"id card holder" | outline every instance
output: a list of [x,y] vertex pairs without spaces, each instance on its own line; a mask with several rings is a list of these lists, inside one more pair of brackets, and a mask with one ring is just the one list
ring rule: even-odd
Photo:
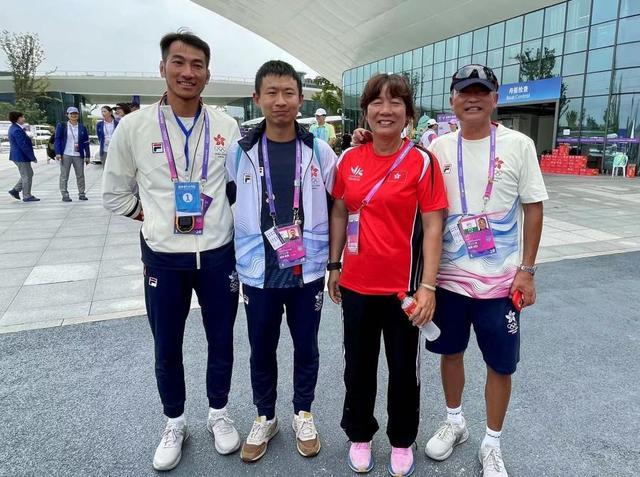
[[202,215],[202,212],[200,196],[200,184],[197,182],[174,182],[174,187],[176,211],[176,216],[179,217],[190,216],[194,217]]
[[357,255],[359,250],[359,233],[360,211],[348,214],[346,245],[346,251],[348,254]]
[[280,269],[284,269],[300,265],[306,262],[306,253],[299,224],[293,223],[276,227],[278,233],[283,242],[281,246],[276,249],[279,267]]
[[79,149],[79,145],[78,143],[74,143],[74,150],[75,152],[79,152],[80,151]]
[[471,259],[482,257],[496,253],[495,242],[488,218],[486,214],[480,214],[478,215],[468,216],[461,218],[458,224],[459,229],[467,249],[468,254]]
[[204,228],[204,219],[207,211],[212,202],[213,199],[209,196],[201,192],[201,206],[202,212],[200,216],[196,216],[195,219],[194,230],[190,233],[197,235],[202,235]]

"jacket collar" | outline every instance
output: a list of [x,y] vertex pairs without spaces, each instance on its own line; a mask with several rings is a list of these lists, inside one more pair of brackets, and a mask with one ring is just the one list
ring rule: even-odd
[[[260,140],[266,129],[266,120],[263,120],[257,127],[252,130],[238,142],[239,146],[246,152],[250,151]],[[297,138],[301,140],[304,144],[310,148],[313,148],[313,142],[314,138],[313,134],[308,132],[296,121],[295,125]]]

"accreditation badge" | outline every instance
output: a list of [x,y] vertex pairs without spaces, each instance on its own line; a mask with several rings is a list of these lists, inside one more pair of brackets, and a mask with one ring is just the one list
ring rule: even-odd
[[202,214],[200,195],[200,184],[197,182],[174,182],[176,213],[176,217],[189,216],[198,216]]
[[494,238],[487,215],[485,214],[478,215],[468,216],[462,217],[458,223],[459,231],[466,246],[468,254],[470,258],[478,258],[497,253],[496,250]]
[[276,250],[278,260],[279,268],[284,269],[300,265],[306,262],[306,254],[301,232],[300,225],[296,223],[292,223],[285,225],[277,226],[276,229],[283,243]]
[[360,211],[348,214],[347,231],[346,250],[348,254],[357,255],[359,250],[359,231],[360,215]]

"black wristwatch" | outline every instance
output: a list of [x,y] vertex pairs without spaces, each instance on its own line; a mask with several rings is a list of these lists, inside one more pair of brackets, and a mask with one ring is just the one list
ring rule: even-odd
[[329,262],[327,265],[327,271],[341,270],[342,264],[339,260],[338,262]]

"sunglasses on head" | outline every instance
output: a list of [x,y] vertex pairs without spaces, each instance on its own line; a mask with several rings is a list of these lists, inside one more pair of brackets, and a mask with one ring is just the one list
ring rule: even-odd
[[461,67],[452,77],[452,84],[467,79],[476,78],[489,81],[498,88],[498,81],[493,71],[487,66],[476,64],[472,64]]

